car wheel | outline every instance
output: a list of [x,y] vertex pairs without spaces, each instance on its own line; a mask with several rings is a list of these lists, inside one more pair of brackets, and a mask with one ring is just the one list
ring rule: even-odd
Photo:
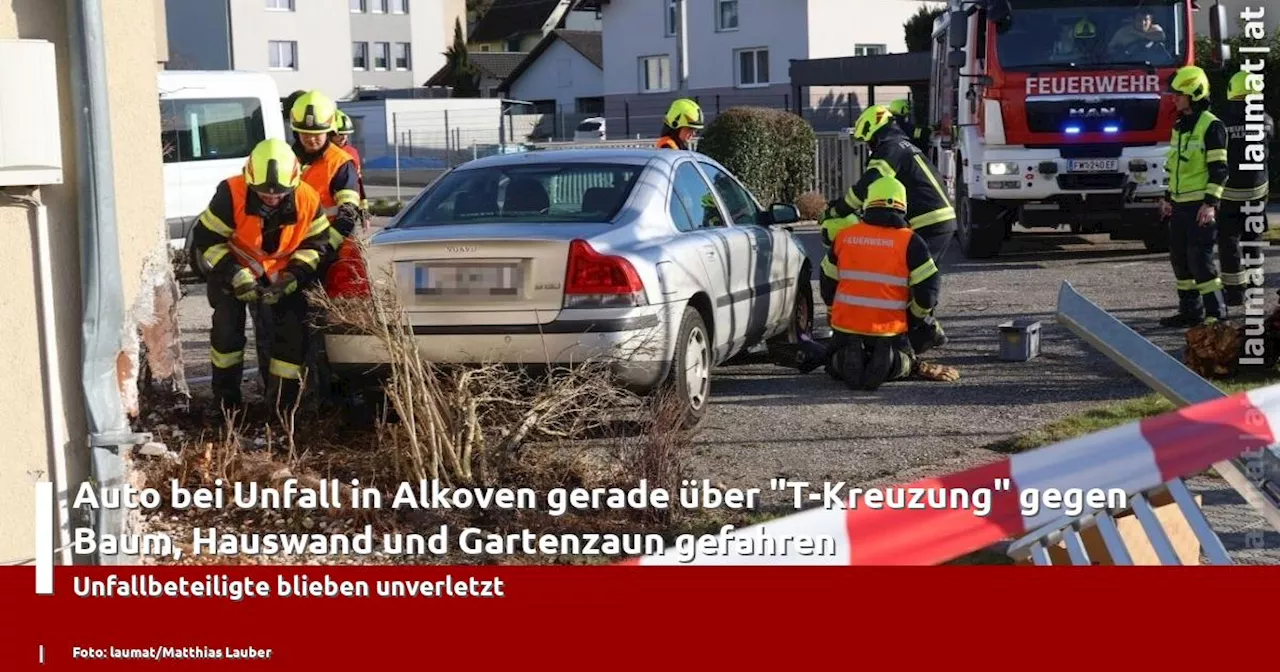
[[704,417],[709,403],[711,370],[713,366],[711,340],[703,319],[697,310],[688,305],[684,312],[677,338],[672,365],[663,392],[673,395],[680,409],[680,425],[682,429],[692,429],[699,425]]
[[798,287],[792,311],[786,331],[770,339],[771,344],[795,344],[800,342],[802,333],[812,335],[814,324],[814,303],[812,285],[809,273],[797,279]]

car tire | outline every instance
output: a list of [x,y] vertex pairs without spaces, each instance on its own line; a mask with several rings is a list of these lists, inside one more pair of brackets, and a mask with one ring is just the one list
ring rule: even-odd
[[814,324],[814,303],[811,273],[802,275],[797,281],[797,290],[796,297],[786,331],[770,339],[770,344],[783,345],[800,343],[802,334],[812,335]]
[[711,369],[713,364],[711,339],[701,314],[691,306],[686,306],[678,332],[670,372],[659,393],[672,395],[680,411],[679,425],[681,429],[694,429],[701,423],[709,406]]

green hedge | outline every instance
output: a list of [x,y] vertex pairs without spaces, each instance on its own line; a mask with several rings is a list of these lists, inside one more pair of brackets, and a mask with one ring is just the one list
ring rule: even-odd
[[810,124],[795,114],[777,109],[753,107],[733,107],[718,115],[706,128],[697,145],[698,151],[714,159],[738,176],[765,206],[775,202],[794,203],[811,188],[814,177],[814,154],[816,147],[816,136]]

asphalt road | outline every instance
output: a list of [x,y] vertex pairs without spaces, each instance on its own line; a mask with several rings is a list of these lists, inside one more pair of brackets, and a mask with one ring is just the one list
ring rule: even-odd
[[[888,485],[946,473],[1004,457],[984,447],[1081,411],[1148,393],[1146,387],[1053,321],[1056,297],[1063,280],[1169,352],[1181,348],[1181,331],[1160,328],[1156,320],[1176,309],[1174,282],[1167,255],[1145,253],[1140,243],[1108,241],[1107,237],[1044,232],[1017,234],[998,259],[965,261],[954,248],[942,265],[945,278],[939,316],[952,342],[929,356],[935,361],[960,368],[962,379],[953,383],[913,381],[890,383],[874,393],[853,393],[818,371],[805,376],[758,359],[716,370],[712,391],[713,405],[698,437],[691,474],[731,486],[766,488],[774,476],[807,481],[848,481],[850,485]],[[1239,563],[1280,563],[1280,534],[1268,533],[1264,550],[1243,549],[1246,531],[1267,529],[1265,523],[1218,479],[1198,478],[1190,485],[1204,496],[1206,512]],[[191,287],[181,306],[189,375],[197,395],[201,376],[208,375],[206,332],[210,313],[201,287]],[[997,360],[997,324],[1023,316],[1041,320],[1041,354],[1027,363],[1010,363]],[[816,264],[821,244],[815,229],[798,233]],[[1280,247],[1266,264],[1271,288],[1280,287]],[[1269,310],[1275,303],[1275,291],[1268,291]]]

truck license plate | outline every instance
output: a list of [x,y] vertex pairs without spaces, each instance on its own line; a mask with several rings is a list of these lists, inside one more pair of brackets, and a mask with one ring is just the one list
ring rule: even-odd
[[1115,172],[1118,168],[1118,159],[1081,159],[1079,160],[1071,160],[1069,164],[1069,172]]

